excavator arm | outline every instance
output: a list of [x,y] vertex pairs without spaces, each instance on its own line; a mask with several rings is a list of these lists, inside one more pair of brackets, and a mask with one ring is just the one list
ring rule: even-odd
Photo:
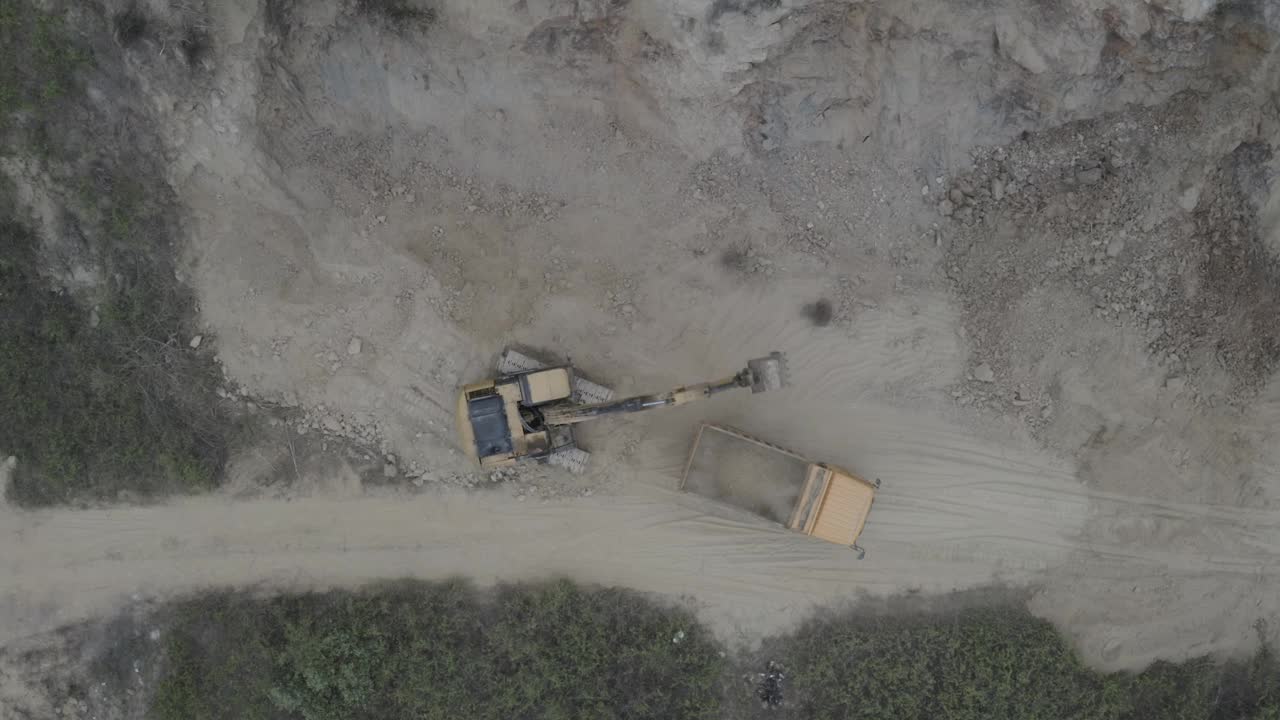
[[730,377],[720,380],[679,387],[664,393],[636,396],[600,403],[581,405],[562,405],[549,407],[543,411],[543,420],[547,426],[571,425],[608,415],[639,412],[664,407],[673,407],[709,398],[722,392],[739,388],[751,388],[753,394],[781,388],[788,384],[785,356],[778,351],[768,356],[748,361],[747,367]]

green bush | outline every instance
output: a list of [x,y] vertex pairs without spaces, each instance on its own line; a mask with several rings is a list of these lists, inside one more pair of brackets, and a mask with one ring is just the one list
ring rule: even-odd
[[114,499],[124,490],[143,496],[214,488],[224,458],[228,423],[209,400],[218,375],[210,360],[192,353],[182,342],[192,310],[190,297],[165,272],[168,266],[152,257],[116,250],[103,264],[113,270],[94,326],[90,310],[39,273],[38,238],[11,217],[0,217],[0,242],[6,249],[0,260],[0,403],[0,432],[5,450],[21,460],[9,491],[11,499],[25,505],[42,505],[86,499]]
[[356,0],[355,7],[358,12],[381,20],[394,29],[408,29],[413,28],[424,30],[430,27],[437,19],[436,11],[431,7],[412,3],[410,0]]
[[237,717],[246,720],[264,720],[281,716],[267,696],[271,690],[270,633],[278,631],[257,603],[243,596],[217,594],[195,602],[180,603],[175,610],[172,629],[165,644],[166,662],[164,676],[151,700],[149,714],[155,718],[184,718],[188,720],[207,720]]
[[[687,614],[650,605],[631,592],[615,589],[588,592],[565,581],[528,590],[510,587],[498,592],[496,622],[501,631],[488,635],[494,656],[501,659],[499,671],[507,680],[494,690],[495,717],[598,718],[714,718],[718,705],[715,698],[720,669],[710,635]],[[682,641],[672,642],[683,631]]]
[[823,720],[946,718],[953,720],[1058,720],[1064,718],[1087,720],[1230,720],[1274,718],[1280,705],[1280,668],[1266,649],[1248,663],[1216,664],[1202,657],[1179,664],[1157,663],[1141,673],[1102,674],[1085,668],[1054,628],[1017,605],[969,608],[942,614],[906,614],[850,613],[813,619],[791,636],[774,640],[774,650],[790,671],[793,697],[802,717]]
[[861,611],[813,619],[793,634],[767,641],[759,656],[781,661],[786,672],[783,707],[766,711],[735,675],[755,668],[727,666],[706,630],[684,611],[650,603],[635,593],[614,589],[585,589],[566,581],[501,587],[484,594],[461,582],[389,584],[357,592],[295,595],[266,599],[223,593],[181,603],[169,635],[165,668],[149,711],[152,720],[268,719],[347,720],[534,718],[551,720],[590,719],[743,720],[750,717],[823,719],[910,718],[1054,720],[1280,720],[1280,668],[1266,648],[1247,662],[1218,664],[1200,658],[1179,664],[1158,663],[1141,673],[1103,674],[1084,668],[1053,628],[1015,604],[928,613],[884,614]]
[[619,590],[586,590],[563,580],[539,585],[503,587],[484,596],[465,583],[397,583],[354,593],[307,594],[263,600],[225,593],[191,601],[182,607],[167,646],[168,661],[150,709],[153,720],[290,717],[304,720],[546,718],[700,719],[717,717],[722,660],[714,642],[686,611],[651,604],[638,594]]
[[811,621],[788,641],[789,652],[783,664],[792,670],[794,688],[812,718],[851,718],[907,720],[911,718],[998,719],[1055,720],[1066,717],[1095,717],[1102,696],[1100,679],[1084,669],[1051,626],[1020,612],[1012,616],[1002,609],[969,609],[945,621],[932,621],[844,616]]
[[76,87],[76,73],[90,61],[90,54],[72,42],[60,17],[39,10],[30,0],[0,0],[0,129],[4,129],[13,114],[21,112],[32,116],[33,124],[39,125],[47,115],[55,111],[60,100]]
[[[59,12],[45,11],[33,0],[0,0],[0,153],[18,155],[46,174],[50,198],[67,198],[60,209],[69,237],[40,239],[25,225],[9,184],[0,181],[0,344],[0,452],[16,454],[20,462],[7,498],[28,506],[87,500],[117,500],[124,491],[143,497],[215,487],[235,426],[213,397],[221,376],[211,359],[186,348],[195,311],[193,296],[175,279],[171,192],[157,176],[141,124],[117,121],[81,91],[80,73],[100,72],[106,54],[93,58]],[[72,293],[61,279],[68,265],[91,268],[102,281]],[[111,141],[97,129],[113,127],[126,134]]]

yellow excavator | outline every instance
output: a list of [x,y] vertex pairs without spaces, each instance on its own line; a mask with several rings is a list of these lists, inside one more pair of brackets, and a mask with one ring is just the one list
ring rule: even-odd
[[779,352],[748,361],[745,368],[721,380],[684,386],[663,393],[615,399],[611,390],[577,376],[570,364],[547,365],[510,348],[499,358],[497,378],[465,386],[458,399],[457,420],[462,447],[483,469],[497,468],[531,460],[548,462],[578,473],[584,472],[590,455],[577,446],[572,430],[576,424],[610,415],[673,407],[709,398],[726,391],[749,388],[753,394],[778,389],[788,384],[785,356]]

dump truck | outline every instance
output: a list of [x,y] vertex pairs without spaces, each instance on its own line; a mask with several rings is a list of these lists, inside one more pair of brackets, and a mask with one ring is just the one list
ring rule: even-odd
[[696,434],[681,476],[680,488],[769,518],[793,531],[852,548],[863,558],[865,552],[857,543],[869,515],[880,480],[869,481],[850,471],[831,464],[813,461],[798,453],[726,425],[702,422]]
[[679,387],[660,393],[615,399],[611,389],[579,377],[570,363],[545,365],[534,358],[509,348],[499,357],[497,378],[463,386],[458,399],[457,418],[460,443],[471,459],[482,468],[498,468],[526,461],[548,462],[577,473],[584,472],[590,455],[577,444],[573,429],[577,424],[618,414],[632,413],[679,406],[710,398],[729,391],[749,388],[753,394],[781,388],[788,384],[785,356],[779,352],[747,361],[746,367],[723,379]]

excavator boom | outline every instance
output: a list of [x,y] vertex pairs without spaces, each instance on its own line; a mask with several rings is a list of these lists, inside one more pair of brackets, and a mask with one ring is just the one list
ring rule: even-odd
[[730,377],[721,380],[680,387],[664,393],[637,396],[586,405],[561,405],[549,407],[543,411],[543,420],[547,426],[571,425],[608,415],[639,412],[657,408],[678,406],[708,398],[718,393],[737,388],[750,388],[753,394],[782,388],[789,384],[785,356],[779,352],[773,352],[768,356],[748,360],[747,367]]

